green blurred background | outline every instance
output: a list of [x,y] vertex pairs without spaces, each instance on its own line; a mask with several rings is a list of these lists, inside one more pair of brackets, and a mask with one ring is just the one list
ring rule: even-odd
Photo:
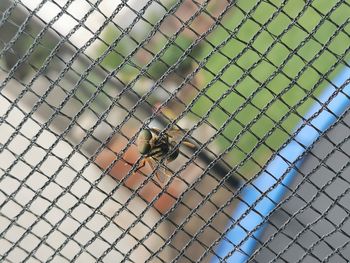
[[[189,113],[188,117],[195,123],[211,109],[208,121],[217,129],[228,123],[222,134],[213,143],[223,152],[230,146],[232,140],[236,142],[224,158],[230,165],[236,165],[245,160],[239,167],[239,173],[248,178],[259,172],[273,152],[283,145],[303,116],[329,82],[342,68],[342,64],[332,67],[339,57],[343,55],[349,45],[350,26],[346,24],[341,32],[332,37],[337,28],[347,21],[350,9],[348,4],[330,11],[338,1],[314,1],[304,12],[305,2],[300,0],[281,2],[283,1],[238,1],[224,17],[220,25],[194,47],[189,57],[180,63],[172,75],[187,76],[198,66],[198,62],[206,58],[217,46],[222,45],[208,59],[207,63],[196,75],[200,81],[197,85],[198,90],[206,90],[192,107],[193,114]],[[103,62],[104,66],[112,70],[120,66],[118,76],[127,84],[139,74],[141,68],[151,61],[155,55],[162,50],[169,40],[166,36],[177,30],[171,28],[171,23],[163,30],[154,34],[149,42],[130,59],[134,63],[124,64],[124,59],[146,36],[161,17],[161,12],[149,12],[147,21],[141,21],[143,30],[132,30],[127,36],[123,36],[120,29],[112,25],[104,33],[105,42],[111,44],[119,39],[115,49]],[[142,95],[143,79],[158,80],[170,66],[174,64],[187,48],[199,37],[182,31],[175,40],[157,61],[153,62],[144,77],[135,83],[134,89]],[[216,7],[214,2],[205,8],[209,13],[214,12]],[[101,55],[108,47],[102,45],[97,55]],[[176,86],[182,82],[170,77]],[[169,1],[166,8],[171,8],[173,2]],[[211,20],[203,11],[204,19]],[[348,60],[350,55],[346,54],[344,60]],[[324,74],[325,80],[319,81]],[[167,86],[170,82],[165,82],[163,86]],[[306,96],[311,89],[311,96]],[[279,125],[275,124],[284,118]],[[272,17],[271,22],[264,25]],[[275,14],[280,7],[281,11]]]

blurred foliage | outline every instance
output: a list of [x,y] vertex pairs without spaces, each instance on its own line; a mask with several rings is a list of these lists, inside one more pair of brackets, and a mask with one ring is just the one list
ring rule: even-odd
[[[320,77],[327,72],[348,47],[349,37],[343,31],[337,34],[326,49],[324,45],[332,35],[340,24],[344,23],[350,12],[350,5],[341,5],[322,23],[323,16],[338,2],[332,1],[314,1],[294,24],[293,20],[305,6],[305,1],[299,0],[289,1],[275,17],[274,14],[281,5],[281,1],[273,0],[271,1],[260,1],[255,11],[247,15],[258,1],[238,1],[215,30],[206,38],[211,44],[204,41],[190,53],[198,61],[203,60],[213,49],[213,45],[217,46],[227,39],[226,44],[213,54],[199,74],[203,80],[199,87],[208,91],[192,107],[193,111],[202,117],[213,107],[208,120],[218,129],[226,122],[229,122],[217,142],[223,152],[235,140],[235,146],[225,158],[233,165],[240,163],[243,159],[248,158],[240,168],[240,173],[247,177],[259,172],[270,156],[277,149],[289,138],[291,133],[315,100],[312,96],[305,99],[306,93],[316,85],[316,89],[312,93],[314,97],[318,96],[329,82],[325,80],[318,84]],[[140,67],[138,69],[131,65],[124,65],[118,73],[123,80],[135,78],[143,66],[147,65],[154,57],[151,53],[155,54],[162,50],[169,40],[158,31],[144,49],[140,49],[130,60]],[[155,80],[161,77],[168,68],[173,65],[194,40],[184,34],[179,34],[174,43],[167,48],[161,59],[154,62],[147,72],[149,78]],[[143,35],[131,34],[122,37],[115,49],[103,60],[103,65],[110,69],[114,69],[121,65],[124,59],[138,44],[152,28],[149,24]],[[188,57],[176,68],[184,77],[198,63]],[[104,41],[111,44],[122,34],[116,27],[111,27],[104,31]],[[322,51],[306,70],[298,76],[300,70],[320,52]],[[325,78],[330,80],[341,70],[341,65]],[[321,25],[311,38],[306,40],[311,32],[320,22]],[[265,28],[261,26],[274,16]],[[99,56],[107,47],[100,48]],[[297,78],[297,82],[292,85],[292,79]],[[285,117],[279,126],[275,124]],[[349,25],[344,29],[349,33]],[[285,66],[277,70],[286,61]],[[151,21],[157,20],[154,16]],[[284,31],[290,25],[290,29]],[[247,46],[251,41],[251,47]],[[301,48],[296,48],[301,44]],[[301,101],[300,105],[296,106]]]
[[[334,0],[325,1],[316,0],[303,10],[306,0],[287,1],[281,12],[274,14],[281,5],[280,0],[258,1],[246,1],[240,0],[225,16],[221,24],[189,54],[199,62],[213,51],[213,45],[217,46],[225,41],[225,45],[211,55],[204,68],[199,71],[200,82],[197,87],[206,89],[205,96],[201,96],[191,108],[198,116],[203,116],[211,109],[208,121],[218,129],[223,125],[228,124],[216,142],[222,152],[235,140],[234,147],[226,157],[228,162],[234,165],[249,157],[241,167],[240,173],[248,177],[258,172],[272,153],[276,150],[289,138],[291,133],[318,96],[341,69],[342,63],[329,74],[327,72],[349,46],[349,38],[350,28],[348,24],[343,30],[332,37],[337,28],[347,20],[350,12],[350,4],[342,4],[325,19],[325,15],[338,3]],[[117,74],[119,79],[126,83],[138,76],[141,70],[151,63],[145,77],[135,84],[134,90],[146,86],[144,79],[157,80],[182,56],[184,51],[193,43],[197,35],[188,29],[180,32],[174,42],[168,46],[169,39],[180,26],[176,18],[170,16],[163,21],[161,30],[152,35],[150,41],[139,47],[166,10],[159,6],[145,16],[124,36],[120,26],[111,23],[104,31],[102,37],[106,44],[101,44],[95,56],[101,56],[112,45],[116,44],[113,50],[106,55],[101,64],[110,70],[118,69]],[[33,42],[33,37],[39,34],[41,27],[33,22],[27,26],[26,33],[21,35],[12,47],[3,54],[1,64],[9,69],[17,63],[18,57],[22,57]],[[39,46],[28,59],[36,68],[40,68],[48,55],[60,38],[49,31],[43,37]],[[1,36],[0,49],[14,37],[23,19],[23,13],[14,14],[13,22],[6,22],[0,31]],[[190,73],[199,63],[187,56],[174,70],[183,77]],[[209,16],[202,11],[200,17],[189,26],[193,30],[209,28]],[[76,96],[83,101],[87,100],[96,88],[84,83]],[[20,79],[24,79],[33,69],[24,65],[15,72]],[[187,8],[175,14],[182,20],[194,10]],[[95,100],[108,103],[108,98],[102,94]],[[94,83],[102,81],[96,74],[90,73]],[[212,15],[217,5],[213,4],[207,8]],[[57,60],[54,64],[59,71],[62,62]],[[312,59],[312,63],[301,74],[299,73]],[[317,25],[320,25],[310,39],[309,35]],[[156,53],[161,53],[160,59],[153,61]],[[187,101],[192,98],[187,93],[182,95]],[[315,86],[311,97],[305,94]],[[258,3],[256,10],[248,15],[249,11]],[[168,8],[175,2],[168,0]],[[293,21],[301,11],[303,15]],[[318,84],[322,76],[327,78]],[[324,45],[331,38],[330,45]],[[293,78],[297,78],[296,82],[292,83]],[[170,87],[167,82],[163,87]],[[279,125],[275,124],[284,118]],[[156,93],[161,93],[160,87]],[[350,60],[346,55],[345,60]]]
[[[1,49],[0,59],[9,71],[18,61],[18,59],[23,57],[31,47],[34,42],[34,37],[40,33],[41,27],[33,21],[29,21],[25,31],[23,31],[18,35],[19,26],[23,23],[23,14],[16,10],[12,14],[11,20],[5,20],[0,28],[0,51]],[[59,38],[54,34],[50,32],[46,32],[46,34],[42,34],[40,43],[32,52],[30,56],[28,56],[27,61],[30,61],[31,66],[23,63],[19,66],[15,72],[15,77],[16,77],[22,80],[32,73],[33,73],[33,67],[35,70],[42,67],[46,59],[59,40]],[[8,7],[9,3],[5,2],[0,4],[0,15],[2,15],[5,8]]]
[[[113,70],[119,67],[122,63],[127,55],[131,52],[134,45],[132,41],[126,36],[122,36],[119,30],[114,27],[110,26],[104,30],[102,39],[110,46],[104,45],[101,45],[97,53],[97,56],[100,56],[106,52],[108,54],[102,62],[102,65],[110,70]],[[119,72],[125,77],[132,75],[136,75],[138,71],[135,67],[133,67],[128,64],[123,66]],[[110,47],[117,40],[119,41],[114,49],[110,50]]]
[[[157,80],[167,71],[170,66],[174,65],[184,52],[194,41],[186,35],[180,34],[168,48],[167,47],[157,61],[152,62],[146,73],[150,79]],[[146,66],[153,59],[154,55],[161,51],[167,43],[170,40],[160,33],[156,33],[152,40],[142,48],[139,48],[135,56],[133,56],[132,60],[134,64],[123,65],[122,69],[119,71],[122,79],[126,80],[131,79],[138,75],[141,67]],[[102,65],[111,70],[115,69],[122,64],[126,56],[131,53],[133,49],[138,48],[138,45],[135,41],[137,37],[129,35],[120,37],[122,33],[114,27],[110,27],[105,30],[103,39],[110,45],[117,39],[121,37],[121,39],[113,50],[103,61]],[[182,62],[177,65],[176,70],[179,74],[183,75],[191,70],[193,66],[193,61],[189,58],[185,58]],[[197,56],[200,52],[200,48],[196,46],[190,54],[192,56]],[[98,54],[100,55],[109,48],[105,45],[99,50]],[[140,69],[135,68],[136,64]]]
[[[323,16],[316,11],[326,14],[338,1],[315,1],[311,4],[316,8],[309,7],[291,28],[275,43],[276,36],[282,33],[305,6],[305,2],[300,0],[290,1],[277,16],[273,18],[266,28],[262,29],[262,25],[269,19],[280,5],[280,1],[275,0],[267,2],[261,1],[258,7],[244,23],[237,32],[236,29],[245,18],[247,13],[257,1],[238,1],[237,7],[233,8],[222,23],[227,29],[237,33],[231,36],[227,30],[220,26],[209,35],[208,40],[216,46],[226,39],[232,37],[220,50],[226,57],[218,52],[211,56],[206,66],[211,71],[216,74],[222,74],[221,78],[225,83],[217,81],[207,90],[206,95],[216,101],[226,92],[230,90],[229,94],[216,105],[203,95],[192,109],[202,117],[211,107],[215,107],[208,120],[218,128],[228,121],[229,123],[223,133],[231,141],[238,139],[233,149],[226,158],[232,164],[239,164],[247,155],[252,154],[248,161],[242,166],[240,172],[247,177],[259,172],[272,152],[277,149],[289,138],[292,131],[301,120],[297,113],[302,117],[315,101],[311,96],[294,110],[290,109],[301,101],[307,93],[332,66],[338,59],[333,53],[339,56],[348,48],[349,38],[345,33],[341,32],[335,36],[327,50],[322,51],[317,59],[301,74],[296,83],[289,88],[287,92],[283,92],[297,75],[300,70],[320,51],[339,25],[345,22],[350,12],[350,5],[343,5],[331,14],[330,18],[335,24],[326,19],[315,33],[313,38],[309,40],[289,58],[287,63],[279,73],[277,69],[285,60],[321,21]],[[267,145],[259,145],[259,141],[275,127],[277,122],[292,110],[292,113],[281,124],[282,129],[278,128],[263,140]],[[202,89],[216,77],[208,71],[202,70],[205,80]],[[329,82],[323,81],[312,93],[316,98]],[[222,151],[229,147],[230,142],[221,136],[218,141]],[[204,45],[202,55],[197,59],[202,59],[213,50],[212,46]],[[252,46],[245,51],[246,45],[257,33],[258,37],[252,42]],[[325,78],[332,79],[339,71],[342,65]],[[221,71],[230,61],[232,65],[222,72]],[[264,59],[260,56],[270,48]],[[229,120],[230,115],[234,115],[233,120]],[[344,29],[349,32],[348,26]],[[256,63],[254,68],[249,70]]]
[[[183,53],[193,42],[193,40],[185,35],[180,34],[178,38],[176,38],[175,42],[167,49],[160,59],[167,63],[166,64],[159,61],[155,62],[149,69],[149,73],[157,78],[161,77],[168,68],[167,64],[168,65],[173,65],[179,59]],[[177,69],[183,75],[191,70],[193,66],[193,62],[191,58],[186,58],[183,62],[178,65]],[[165,45],[168,40],[163,37],[161,40],[156,42],[154,46],[156,50],[161,50]],[[197,56],[200,52],[200,47],[195,47],[190,54],[192,56]]]

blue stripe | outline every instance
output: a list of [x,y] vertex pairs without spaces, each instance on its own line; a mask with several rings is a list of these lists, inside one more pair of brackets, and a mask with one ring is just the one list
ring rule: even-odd
[[[245,262],[253,252],[256,245],[256,240],[260,235],[264,228],[264,224],[256,229],[251,236],[247,237],[248,233],[256,228],[271,212],[281,200],[286,191],[286,187],[280,184],[271,191],[266,193],[270,187],[273,187],[277,180],[281,178],[286,173],[282,181],[284,185],[289,185],[296,173],[295,168],[288,171],[289,163],[295,162],[305,151],[320,135],[324,131],[332,125],[337,120],[336,116],[340,116],[350,105],[350,87],[349,83],[350,73],[350,68],[345,68],[337,77],[333,83],[337,88],[330,85],[319,98],[320,103],[316,102],[305,116],[305,120],[309,118],[321,109],[321,113],[310,122],[312,124],[306,124],[289,144],[280,151],[278,156],[273,159],[265,171],[260,174],[252,183],[256,188],[248,184],[242,192],[241,197],[246,203],[240,202],[233,214],[231,219],[236,220],[243,218],[226,235],[219,245],[216,251],[217,256],[213,257],[211,262],[217,262],[231,253],[226,262],[235,262],[233,263]],[[326,102],[346,81],[347,83],[342,92],[339,92],[331,101],[328,106],[323,108],[322,104]],[[233,244],[238,245],[244,238],[245,240],[236,250]],[[296,163],[297,168],[302,164],[302,160]],[[248,210],[254,205],[254,210]],[[298,127],[306,123],[302,122]],[[257,189],[260,189],[260,193]]]

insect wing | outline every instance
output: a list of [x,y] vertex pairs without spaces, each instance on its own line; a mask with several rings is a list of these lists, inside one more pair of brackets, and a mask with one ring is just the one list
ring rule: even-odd
[[171,139],[171,141],[175,142],[176,144],[180,142],[184,135],[184,132],[178,129],[170,129],[167,133]]
[[[176,144],[178,144],[181,140],[181,143],[188,146],[192,148],[195,148],[196,146],[190,140],[186,139],[183,138],[185,134],[184,132],[178,129],[172,129],[168,131],[168,134],[172,141]],[[187,131],[186,129],[185,132]]]
[[[171,141],[175,144],[178,144],[181,140],[181,143],[183,143],[191,147],[192,147],[196,146],[187,139],[183,139],[185,133],[181,130],[176,128],[172,128],[167,131],[167,133]],[[155,128],[151,128],[151,130],[154,134],[158,136],[161,131],[160,129]],[[186,131],[188,130],[183,130]]]
[[[164,167],[160,166],[157,165],[157,163],[152,157],[148,158],[147,157],[147,161],[150,166],[155,172],[155,174],[160,183],[164,184],[170,176],[169,174]],[[157,170],[157,166],[158,166],[158,168]]]

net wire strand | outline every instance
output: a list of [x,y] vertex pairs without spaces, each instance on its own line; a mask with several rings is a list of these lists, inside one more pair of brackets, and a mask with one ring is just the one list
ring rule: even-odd
[[[268,191],[264,192],[262,196],[257,200],[254,203],[249,209],[250,210],[254,209],[254,207],[253,206],[258,203],[258,201],[265,197],[267,197],[268,192],[272,191],[277,185],[277,184],[281,182],[278,181],[282,181],[285,175],[292,169],[297,169],[295,166],[295,165],[298,161],[302,159],[302,158],[305,154],[301,155],[303,156],[299,156],[299,158],[292,163],[289,167],[284,173],[282,177],[280,179],[276,180],[276,182]],[[226,232],[227,232],[231,229],[237,224],[239,224],[240,218],[234,224],[229,226],[229,228],[222,234],[224,237],[225,233]],[[263,223],[262,223],[257,226],[251,231],[250,230],[251,235],[252,235],[254,231],[260,227]],[[280,206],[282,205],[284,201],[280,202],[282,203],[276,204],[276,209],[273,210],[275,210]],[[212,244],[212,246],[213,246],[217,245],[215,243],[219,242],[219,238],[217,241]],[[268,217],[264,217],[265,222],[266,221],[269,220]],[[307,151],[304,152],[306,152],[313,147],[308,147]],[[319,139],[312,144],[315,145],[316,143]],[[259,212],[254,210],[254,212],[258,213]],[[272,202],[274,201],[270,199],[271,203]],[[238,248],[239,246],[241,244],[238,244]],[[244,239],[242,242],[239,243],[243,243]],[[272,213],[273,212],[269,213],[272,214]]]
[[[259,212],[255,210],[253,211],[259,214]],[[274,201],[270,199],[271,202],[275,202]],[[239,220],[237,221],[238,223],[239,225]],[[295,167],[292,168],[297,169]],[[239,188],[238,192],[240,190]],[[255,208],[250,208],[253,209]],[[258,188],[257,190],[259,190]],[[270,221],[269,223],[271,223]],[[265,197],[266,197],[266,196],[265,195]],[[231,201],[232,201],[232,200],[231,199]],[[219,209],[219,211],[220,211],[220,210]],[[285,212],[286,212],[286,211],[285,210]],[[210,222],[210,221],[209,220],[209,222]]]
[[51,106],[51,105],[50,104],[50,106]]
[[[175,99],[181,103],[181,104],[185,105],[182,101],[177,98],[179,97],[174,97],[174,99]],[[213,128],[212,124],[208,123],[208,122],[206,123],[211,125],[209,126],[212,126]],[[178,46],[176,47],[179,47],[182,51],[182,48]],[[195,16],[191,17],[192,20],[193,18]],[[177,44],[173,42],[172,44]],[[162,61],[163,62],[160,58],[159,61]],[[195,115],[199,117],[196,113]],[[159,29],[158,32],[161,32]],[[192,111],[190,112],[194,114]],[[212,152],[210,151],[210,153],[214,153]],[[165,47],[164,50],[162,52],[166,49]],[[153,52],[152,55],[154,56]],[[169,66],[168,64],[165,65]],[[168,91],[165,92],[169,93]],[[135,13],[137,12],[135,11],[134,11]],[[140,16],[141,18],[143,17],[141,16]],[[197,88],[196,88],[197,90],[199,89]],[[193,46],[195,45],[190,45]],[[130,9],[132,9],[131,7]],[[143,20],[145,20],[144,18]],[[207,95],[206,97],[208,97]]]
[[[32,165],[26,162],[23,158],[19,158],[14,152],[10,152],[23,162],[29,166],[34,170]],[[108,220],[108,216],[103,214],[102,212],[97,210],[96,212],[102,215]],[[126,208],[129,213],[136,217],[136,214],[132,211],[127,208]],[[69,236],[63,232],[58,229],[56,230],[65,235],[68,240]],[[77,223],[81,223],[77,220],[73,216],[69,215],[71,219],[75,220]],[[56,205],[55,206],[55,207],[63,212],[65,212],[62,208]],[[39,197],[49,202],[52,201],[42,196]],[[73,171],[78,172],[77,170],[68,164],[67,166],[69,166]],[[117,200],[112,197],[110,198],[121,205],[120,201]],[[26,188],[30,189],[34,192],[35,192],[32,188],[25,184],[24,184]],[[69,192],[69,194],[73,195],[77,200],[78,198],[73,192]],[[48,222],[45,218],[41,218],[47,223],[53,226],[51,222]],[[87,225],[84,225],[85,228],[93,232],[92,228],[91,230]],[[46,175],[39,170],[35,170],[45,176],[49,179]],[[9,176],[14,179],[20,181],[8,173],[7,176]],[[90,205],[85,203],[83,204],[90,207],[90,209],[94,209],[93,207],[89,206]],[[102,237],[98,237],[103,240],[108,243],[109,242]],[[62,190],[64,189],[61,185],[57,184],[55,185],[59,186]],[[57,156],[53,155],[54,156],[62,161],[62,158]],[[10,220],[15,224],[17,225],[16,220]],[[141,221],[146,227],[150,227],[147,224]],[[76,243],[80,246],[82,247],[84,246],[80,243]],[[115,224],[119,229],[120,227],[122,231],[123,229],[119,226]],[[136,240],[136,236],[135,238],[130,232],[130,236],[134,237]],[[77,242],[79,242],[74,239],[72,239],[73,241]],[[30,212],[30,210],[26,210],[25,212]],[[36,144],[36,146],[40,147],[40,145]],[[11,201],[15,201],[15,199],[11,199]],[[89,251],[88,253],[92,256],[93,256]],[[29,232],[34,235],[36,235],[32,232]],[[39,217],[39,215],[35,214],[37,217]],[[84,179],[86,178],[82,177],[80,178]],[[46,243],[47,245],[46,241],[42,241]],[[3,172],[5,172],[2,168]],[[100,188],[96,188],[94,189],[98,189]],[[9,149],[6,150],[10,151]],[[21,204],[16,203],[19,205]],[[163,238],[162,236],[159,237]],[[119,252],[122,254],[124,253]],[[51,182],[54,183],[56,182]]]
[[[82,54],[87,58],[90,62],[93,61],[90,57],[83,52]],[[66,44],[67,42],[75,48],[77,48],[74,44],[69,41],[71,40],[67,40]],[[54,28],[50,28],[50,30],[52,30],[57,34],[61,36],[61,34],[57,32]],[[58,58],[64,63],[66,62],[60,57],[61,56],[56,55],[56,58]],[[47,49],[47,50],[51,50],[51,49],[39,43],[41,47],[43,47]],[[107,70],[101,65],[98,66],[104,71],[107,72]],[[44,22],[41,18],[36,15],[34,16],[42,22]],[[22,33],[29,35],[31,38],[35,39],[35,37],[25,32]],[[80,76],[80,74],[73,70],[75,69],[73,68],[71,68],[73,72],[74,72],[75,72],[77,76]],[[116,76],[114,76],[118,81],[122,83],[122,81]],[[90,84],[95,85],[94,83],[93,83],[89,80],[87,80]],[[86,29],[88,29],[92,32],[89,28],[84,25],[85,30]],[[108,94],[103,91],[101,92],[108,96],[109,96]],[[99,41],[103,41],[102,39],[98,37]],[[116,53],[117,52],[116,50],[112,50]],[[73,18],[77,21],[74,17],[70,16]],[[122,107],[124,106],[120,105],[118,106]],[[118,55],[122,55],[118,53],[117,53]],[[7,21],[10,21],[8,18]],[[27,10],[29,10],[28,7]],[[64,47],[67,48],[67,46]],[[26,7],[25,5],[24,7]]]
[[[326,164],[324,162],[328,160],[331,156],[338,148],[339,147],[346,142],[346,139],[345,139],[338,145],[329,153],[327,155],[323,160],[320,160],[320,162],[311,172],[307,174],[302,174],[299,170],[298,173],[303,175],[303,179],[295,188],[295,190],[291,191],[290,195],[284,200],[276,206],[276,210],[285,203],[288,202],[290,198],[295,197],[297,194],[297,190],[302,186],[303,186],[304,181],[312,182],[307,179],[311,176],[311,175],[315,173],[321,166]],[[303,210],[304,209],[300,209],[297,213],[293,214],[288,214],[289,218],[287,222],[285,222],[283,226],[275,229],[278,231],[273,235],[258,249],[252,254],[250,259],[253,260],[255,255],[274,238],[274,236],[280,233],[279,231],[283,230],[283,227],[288,225],[288,223],[294,219],[295,219],[296,215],[302,212]],[[337,179],[337,177],[334,177],[326,183],[323,187],[318,189],[318,194],[323,193],[321,194],[326,194],[326,192],[322,192],[323,188],[324,189],[331,184],[333,180]],[[300,200],[301,200],[305,202],[305,206],[302,208],[311,207],[312,207],[312,200],[311,202],[307,202],[300,197],[299,196]],[[335,175],[340,177],[341,179],[340,172],[336,173],[337,172],[333,171]],[[319,196],[317,195],[312,198],[313,200],[317,198]],[[348,165],[347,165],[341,169],[344,170]],[[322,217],[322,214],[316,210],[313,211],[317,211]],[[329,222],[333,225],[335,224],[330,221]],[[347,208],[341,207],[345,210]],[[343,118],[339,118],[340,121]],[[293,167],[293,169],[298,169],[294,167]],[[272,215],[273,212],[269,213]],[[259,227],[258,225],[256,229]],[[308,226],[304,226],[302,227],[306,227]],[[332,129],[333,127],[329,128]],[[348,183],[350,182],[345,181]],[[317,257],[314,258],[318,259]],[[318,237],[321,238],[321,236]],[[252,232],[255,230],[251,231]]]
[[[16,158],[19,159],[26,164],[33,168],[33,166],[27,163],[24,159],[19,157],[15,153],[11,151],[11,153],[15,156],[17,156]],[[61,161],[64,160],[60,157],[53,153],[50,154]],[[40,148],[44,150],[47,150],[44,148],[40,145],[34,142],[35,146]],[[76,172],[78,171],[69,164],[66,165],[74,171]],[[30,139],[23,134],[21,132],[20,135],[27,139],[29,141]],[[14,129],[15,129],[15,127],[9,123],[7,121],[6,123]],[[38,172],[45,176],[46,175],[39,170],[35,170]],[[111,198],[111,199],[117,202],[118,202],[117,200],[112,197]],[[65,140],[65,142],[72,144],[70,142]],[[71,193],[74,197],[74,193],[70,192],[70,195]],[[99,189],[100,188],[96,188],[94,189],[98,189],[101,191],[103,191]],[[129,210],[128,212],[132,213],[133,212]],[[58,183],[57,185],[62,188]],[[36,120],[37,124],[40,124],[37,122]],[[60,208],[58,207],[56,206],[56,208]],[[84,177],[81,178],[85,179]],[[10,174],[7,175],[10,176]],[[27,184],[26,187],[28,187]],[[9,151],[8,148],[7,150]],[[5,172],[4,169],[3,171]],[[55,135],[57,135],[56,133]],[[72,146],[71,144],[70,146]],[[145,226],[147,226],[146,224]]]
[[[337,205],[342,208],[346,211],[348,212],[348,214],[341,222],[337,227],[336,225],[334,230],[321,237],[318,241],[315,242],[306,250],[304,255],[298,260],[298,262],[302,262],[305,258],[319,243],[323,241],[334,233],[339,231],[346,235],[348,237],[350,237],[346,232],[341,229],[350,217],[350,212],[348,209],[344,209],[343,205],[339,205],[339,200],[347,194],[347,191],[343,191],[345,192],[337,198],[332,205],[332,207],[330,206],[326,213],[330,211],[335,205]],[[317,223],[320,219],[324,219],[325,216],[322,215],[316,220],[309,225],[307,226],[307,230]],[[341,168],[342,172],[350,165],[346,165],[342,170]],[[339,250],[338,251],[344,260],[345,259],[346,259],[344,255],[343,257]],[[339,173],[335,174],[337,176],[342,173]],[[299,233],[298,232],[298,237],[299,235]],[[333,250],[335,250],[334,247]],[[319,189],[322,190],[324,189]]]
[[[285,185],[281,182],[282,185],[288,188],[289,187]],[[280,156],[280,157],[284,159],[284,158]],[[269,175],[274,176],[272,174]],[[296,169],[295,166],[294,169]],[[271,201],[273,202],[274,201],[270,200]],[[314,128],[316,129],[315,126]],[[285,161],[287,161],[286,159]],[[289,190],[291,190],[290,188]],[[257,188],[257,190],[258,190],[258,189]],[[255,212],[256,212],[256,211],[255,210]],[[285,210],[285,212],[286,212],[286,211]]]

